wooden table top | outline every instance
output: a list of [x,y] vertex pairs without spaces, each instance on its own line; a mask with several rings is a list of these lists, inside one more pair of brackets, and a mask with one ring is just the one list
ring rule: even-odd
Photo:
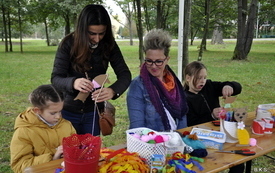
[[[215,149],[207,149],[208,153],[207,157],[204,158],[204,163],[201,163],[201,166],[204,167],[204,171],[199,171],[195,165],[192,169],[197,172],[202,172],[212,173],[219,172],[237,165],[248,161],[271,152],[275,150],[274,140],[275,136],[274,129],[272,134],[256,135],[251,133],[251,125],[255,116],[255,112],[248,113],[248,117],[245,122],[246,128],[250,134],[250,138],[255,138],[259,147],[255,146],[245,147],[236,147],[236,143],[225,143],[223,149],[226,150],[232,150],[246,148],[256,152],[256,154],[252,156],[244,156],[237,154],[221,153],[217,153]],[[26,168],[25,173],[54,173],[55,169],[61,166],[63,159],[59,159],[46,163],[29,167],[30,168]],[[219,126],[215,126],[210,122],[202,124],[203,125],[209,127],[214,130],[219,130]],[[126,144],[116,145],[108,148],[114,149],[118,149],[126,147]],[[187,131],[191,131],[192,127],[187,127],[178,131],[182,132]],[[198,126],[193,126],[194,128]]]

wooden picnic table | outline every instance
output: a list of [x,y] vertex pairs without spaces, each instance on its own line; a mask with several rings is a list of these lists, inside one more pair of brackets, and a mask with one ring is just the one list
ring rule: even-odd
[[[252,156],[245,156],[237,154],[217,153],[215,149],[207,149],[208,155],[204,158],[204,162],[200,164],[205,169],[203,171],[199,171],[199,169],[194,166],[192,170],[197,172],[210,173],[214,173],[219,172],[240,164],[246,162],[246,173],[251,172],[251,161],[255,158],[262,156],[271,152],[275,150],[274,140],[275,138],[274,127],[273,129],[273,134],[256,135],[252,133],[251,128],[252,123],[255,118],[255,112],[249,112],[246,120],[245,121],[246,128],[249,133],[251,138],[255,138],[259,147],[255,146],[237,147],[235,143],[224,143],[223,150],[234,150],[238,149],[247,148],[251,150],[256,152],[256,154]],[[63,159],[58,159],[44,164],[36,165],[26,168],[25,173],[54,173],[55,169],[61,166],[61,162],[63,162]],[[206,126],[214,130],[219,130],[219,126],[215,126],[210,122],[199,125],[185,128],[178,130],[179,132],[190,131],[194,127]],[[125,148],[127,144],[122,144],[114,146],[108,148],[117,150],[118,149]]]

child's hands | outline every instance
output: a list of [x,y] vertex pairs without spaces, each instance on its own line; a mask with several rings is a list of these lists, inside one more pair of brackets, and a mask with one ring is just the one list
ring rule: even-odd
[[56,150],[57,150],[55,154],[54,155],[52,160],[54,160],[59,159],[63,157],[63,146],[61,145],[59,146],[58,146]]
[[220,117],[219,116],[220,112],[224,109],[221,107],[217,107],[219,108],[214,108],[212,114],[214,117],[212,118],[216,119],[219,119]]
[[225,100],[226,97],[230,97],[233,93],[233,88],[231,86],[227,85],[225,85],[222,90],[223,97]]

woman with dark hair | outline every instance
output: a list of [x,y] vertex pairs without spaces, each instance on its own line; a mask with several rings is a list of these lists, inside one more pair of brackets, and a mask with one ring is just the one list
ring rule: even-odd
[[[64,107],[62,111],[63,117],[71,122],[79,134],[91,133],[95,136],[100,134],[99,121],[99,117],[94,105],[97,103],[103,102],[110,99],[116,99],[127,89],[131,81],[131,74],[128,67],[125,62],[121,52],[113,37],[111,21],[108,13],[102,5],[95,5],[91,4],[86,6],[79,15],[75,31],[66,36],[62,41],[58,48],[51,77],[52,84],[64,91],[65,97]],[[108,68],[109,62],[117,77],[116,81],[108,87],[104,88],[101,90],[96,90],[92,81],[95,77],[101,74],[105,74]],[[91,96],[88,96],[84,101],[77,99],[75,99],[79,93],[86,94],[92,92]]]

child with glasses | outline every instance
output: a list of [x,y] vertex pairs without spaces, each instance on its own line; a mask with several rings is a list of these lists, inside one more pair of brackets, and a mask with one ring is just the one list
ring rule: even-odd
[[144,49],[145,57],[144,64],[141,66],[140,75],[133,79],[130,85],[127,95],[127,105],[130,122],[130,128],[146,127],[158,131],[164,131],[180,129],[187,126],[186,115],[188,109],[183,87],[173,71],[168,64],[170,58],[169,55],[169,51],[172,40],[168,32],[160,29],[153,29],[144,37]]
[[14,127],[15,131],[12,138],[10,147],[11,159],[11,167],[15,173],[19,173],[24,172],[24,168],[48,162],[52,160],[60,159],[63,155],[63,148],[61,144],[63,138],[71,135],[76,133],[75,129],[70,122],[62,118],[61,111],[63,107],[64,102],[64,98],[62,92],[56,89],[51,85],[42,85],[37,88],[30,94],[29,99],[32,105],[23,112],[19,114],[15,121]]

